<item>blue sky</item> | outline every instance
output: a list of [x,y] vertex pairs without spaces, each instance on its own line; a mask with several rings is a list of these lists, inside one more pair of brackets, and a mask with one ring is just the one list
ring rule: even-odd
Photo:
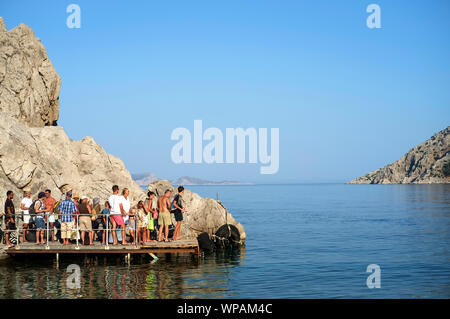
[[[450,113],[450,21],[448,17],[450,2],[444,1],[139,1],[16,1],[1,2],[0,11],[8,30],[21,23],[29,25],[44,44],[48,54],[62,80],[59,123],[73,140],[91,136],[109,152],[121,158],[131,172],[154,172],[158,177],[169,179],[185,175],[215,180],[228,179],[263,183],[300,182],[344,182],[395,161],[412,147],[449,125]],[[231,128],[280,128],[280,166],[277,175],[262,175],[258,172],[261,164],[173,164],[169,154],[175,142],[170,140],[170,133],[178,126],[192,130],[195,119],[202,119],[204,127]],[[69,29],[66,25],[66,6],[76,2],[81,8],[81,29]],[[381,29],[368,29],[366,7],[373,2],[381,7]]]

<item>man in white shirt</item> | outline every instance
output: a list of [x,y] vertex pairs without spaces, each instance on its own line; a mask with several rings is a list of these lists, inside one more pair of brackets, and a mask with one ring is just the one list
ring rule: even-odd
[[20,207],[22,211],[23,221],[23,240],[21,241],[25,242],[26,240],[26,235],[29,231],[28,230],[30,219],[29,208],[33,205],[33,201],[31,197],[31,190],[27,188],[28,189],[24,189],[25,195],[26,196],[22,199]]
[[116,229],[118,225],[121,229],[122,233],[122,244],[124,245],[126,244],[125,235],[125,224],[122,216],[121,207],[121,196],[118,195],[119,191],[119,187],[115,184],[112,188],[113,194],[109,197],[108,201],[111,207],[110,213],[110,217],[112,225],[113,244],[117,246]]
[[128,188],[124,188],[122,192],[123,195],[120,198],[120,209],[122,213],[124,221],[126,224],[128,221],[128,226],[130,230],[130,234],[132,238],[133,242],[132,242],[134,245],[135,241],[135,230],[136,228],[135,217],[131,212],[131,204],[129,198],[129,192]]

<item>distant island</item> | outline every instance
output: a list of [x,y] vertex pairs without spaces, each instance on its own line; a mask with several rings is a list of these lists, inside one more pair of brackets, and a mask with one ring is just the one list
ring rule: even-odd
[[[199,185],[241,185],[252,185],[252,183],[235,181],[214,181],[204,180],[199,178],[187,176],[183,176],[169,182],[174,185],[192,185],[190,186]],[[132,174],[132,177],[136,183],[142,187],[146,187],[149,184],[159,180],[153,173],[139,173],[137,174]]]
[[349,184],[445,184],[450,183],[450,126],[449,126],[433,136],[423,143],[413,148],[398,160],[388,165],[349,182]]

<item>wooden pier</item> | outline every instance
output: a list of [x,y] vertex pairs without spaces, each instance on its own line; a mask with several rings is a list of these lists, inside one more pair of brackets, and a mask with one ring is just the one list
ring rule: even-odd
[[6,253],[11,256],[31,254],[57,254],[58,256],[62,254],[92,254],[96,255],[105,254],[125,254],[129,256],[129,254],[146,254],[155,255],[159,253],[190,253],[197,257],[200,255],[200,249],[197,240],[182,240],[166,242],[156,242],[158,241],[149,242],[144,245],[121,244],[115,245],[109,244],[107,246],[95,241],[94,245],[82,245],[80,241],[78,246],[75,244],[63,245],[57,242],[52,242],[42,245],[38,245],[34,243],[25,242],[5,250]]

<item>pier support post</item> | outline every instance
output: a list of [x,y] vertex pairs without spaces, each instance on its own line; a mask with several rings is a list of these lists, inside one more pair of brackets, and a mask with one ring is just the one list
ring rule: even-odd
[[59,253],[56,253],[56,269],[59,269]]

